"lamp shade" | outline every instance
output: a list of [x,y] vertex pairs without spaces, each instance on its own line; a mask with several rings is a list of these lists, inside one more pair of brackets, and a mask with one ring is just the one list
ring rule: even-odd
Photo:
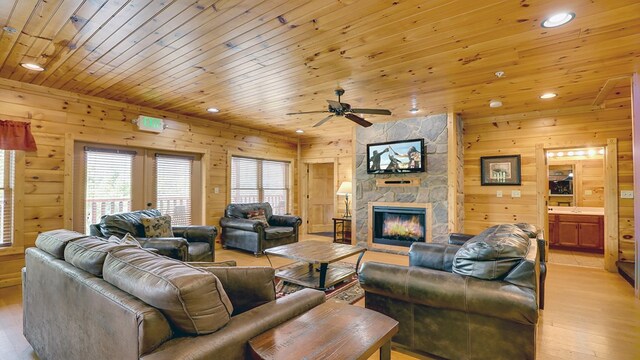
[[346,182],[342,182],[336,194],[337,195],[348,195],[352,193],[352,183],[350,182],[344,181]]

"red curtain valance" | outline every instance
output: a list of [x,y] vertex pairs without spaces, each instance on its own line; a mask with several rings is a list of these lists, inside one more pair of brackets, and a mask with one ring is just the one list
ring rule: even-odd
[[37,150],[36,143],[30,129],[30,123],[7,120],[0,120],[0,149],[7,150],[14,150],[35,151]]

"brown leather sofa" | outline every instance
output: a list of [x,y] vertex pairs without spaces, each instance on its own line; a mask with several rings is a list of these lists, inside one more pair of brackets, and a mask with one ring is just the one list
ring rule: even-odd
[[[253,252],[257,256],[261,255],[265,249],[277,246],[298,242],[299,238],[299,228],[302,222],[301,218],[297,216],[285,215],[274,215],[270,203],[248,203],[246,204],[231,204],[226,207],[224,216],[220,220],[220,225],[222,230],[221,239],[224,248],[232,247]],[[249,214],[258,211],[263,212],[269,226],[258,220],[249,219]]]
[[392,340],[395,346],[420,354],[427,354],[449,359],[535,359],[535,353],[538,316],[539,258],[538,242],[530,240],[527,234],[514,225],[506,224],[490,228],[461,245],[424,243],[413,244],[409,253],[409,267],[371,262],[364,263],[359,274],[360,283],[365,292],[365,306],[385,314],[400,322],[400,330]]
[[107,215],[102,217],[100,223],[90,225],[90,235],[107,238],[113,235],[121,238],[128,232],[139,241],[143,248],[155,249],[159,254],[183,261],[214,261],[215,255],[215,249],[214,242],[217,235],[217,228],[213,226],[172,226],[173,237],[151,238],[145,237],[144,227],[141,221],[141,217],[156,217],[162,215],[158,209],[146,209],[134,211]]
[[24,335],[41,359],[85,360],[90,359],[145,359],[149,360],[176,359],[204,360],[209,359],[246,359],[248,340],[324,302],[324,293],[316,290],[306,289],[275,300],[274,269],[267,267],[220,267],[205,263],[183,263],[133,245],[110,243],[103,239],[65,230],[57,230],[39,234],[35,247],[26,250],[26,266],[23,270],[23,287]]

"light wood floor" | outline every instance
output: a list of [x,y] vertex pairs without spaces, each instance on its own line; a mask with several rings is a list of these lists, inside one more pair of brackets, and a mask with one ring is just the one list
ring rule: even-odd
[[[634,298],[632,287],[619,276],[600,269],[563,265],[553,263],[548,265],[546,308],[542,312],[538,330],[537,349],[538,359],[590,359],[635,360],[640,359],[640,300]],[[0,359],[5,360],[37,358],[22,334],[22,308],[20,287],[0,288]],[[233,250],[216,250],[216,261],[236,260],[239,265],[269,266],[269,260],[265,257],[257,258],[250,254]],[[408,257],[369,251],[365,253],[363,261],[376,261],[404,265],[408,265]],[[275,257],[271,257],[272,266],[277,267],[290,263],[290,260]],[[416,359],[413,356],[394,351],[391,358],[397,360]],[[325,240],[331,241],[324,237],[307,237],[307,239]],[[357,256],[345,259],[355,264]],[[363,300],[355,304],[363,307]]]

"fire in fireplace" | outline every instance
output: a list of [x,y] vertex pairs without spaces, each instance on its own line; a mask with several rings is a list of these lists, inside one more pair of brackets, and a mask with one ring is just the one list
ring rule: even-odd
[[373,237],[373,242],[379,244],[402,246],[408,247],[414,242],[425,242],[426,230],[426,210],[422,208],[399,207],[385,206],[374,206],[372,219]]

